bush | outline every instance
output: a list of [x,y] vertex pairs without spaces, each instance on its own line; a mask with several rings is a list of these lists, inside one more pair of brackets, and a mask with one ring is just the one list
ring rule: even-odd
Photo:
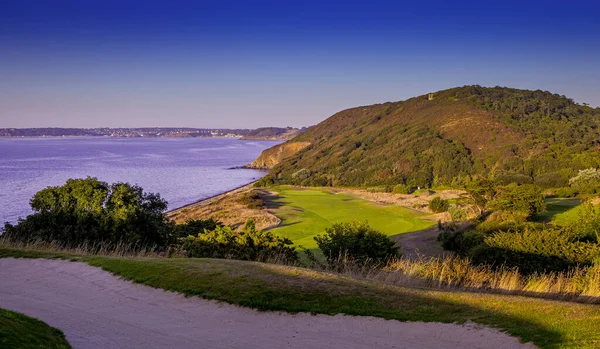
[[438,213],[445,212],[449,209],[449,204],[448,200],[445,200],[440,197],[436,197],[430,201],[429,204],[429,209],[433,212]]
[[206,231],[213,231],[218,227],[222,227],[223,224],[211,218],[206,220],[190,220],[183,224],[179,224],[175,226],[175,237],[182,238],[192,235],[195,235],[203,233]]
[[376,264],[387,262],[390,258],[399,257],[399,249],[389,237],[382,233],[372,228],[365,222],[348,222],[344,223],[336,223],[330,228],[326,228],[326,235],[319,235],[314,238],[319,248],[326,257],[330,265],[334,265],[340,261],[340,258],[346,258],[359,263]]
[[238,202],[239,202],[247,206],[247,208],[252,209],[262,209],[264,206],[264,202],[258,192],[254,190],[250,191],[242,194],[239,199]]
[[226,226],[217,226],[213,231],[206,231],[195,236],[186,237],[183,245],[188,257],[205,258],[221,258],[256,261],[265,261],[276,260],[288,263],[294,263],[299,259],[291,240],[277,236],[269,232],[257,231],[254,222],[251,218],[241,231],[236,231],[230,227]]
[[591,265],[600,255],[600,244],[578,241],[576,236],[567,230],[554,228],[547,229],[527,229],[521,232],[499,232],[485,238],[484,243],[478,246],[473,252],[473,262],[485,263],[497,265],[505,265],[511,267],[518,267],[523,273],[538,273],[548,271],[565,271],[573,267]]
[[498,192],[492,200],[487,205],[488,208],[492,210],[524,213],[527,218],[534,218],[542,212],[546,210],[545,200],[539,187],[531,184],[519,185],[521,186],[513,185],[498,188]]
[[29,203],[35,212],[24,219],[20,219],[16,225],[6,224],[4,238],[22,243],[41,242],[53,242],[68,248],[83,244],[111,246],[122,245],[136,248],[153,247],[164,248],[172,241],[173,225],[169,223],[163,212],[167,207],[167,202],[161,199],[158,194],[145,193],[141,187],[124,183],[116,183],[109,185],[94,178],[89,177],[85,179],[69,179],[64,186],[50,187],[37,192]]
[[410,189],[407,185],[401,184],[399,184],[394,186],[392,192],[395,194],[410,194]]
[[452,221],[463,221],[467,219],[467,212],[465,208],[459,205],[451,205],[448,209],[448,211],[451,217]]

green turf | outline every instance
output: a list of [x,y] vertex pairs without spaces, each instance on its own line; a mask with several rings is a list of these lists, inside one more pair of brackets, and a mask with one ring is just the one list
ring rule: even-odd
[[266,204],[282,221],[281,225],[271,230],[275,233],[289,238],[297,244],[310,249],[316,248],[315,235],[325,233],[325,229],[338,222],[357,220],[365,220],[374,228],[390,236],[422,230],[434,225],[434,221],[426,219],[426,214],[398,206],[377,204],[363,200],[354,196],[323,189],[300,189],[289,187],[277,187],[273,189],[280,195],[266,200]]
[[0,348],[23,349],[32,349],[36,348],[45,349],[66,349],[71,347],[66,340],[63,333],[59,330],[51,327],[37,319],[31,318],[21,314],[6,310],[0,308]]
[[539,221],[548,222],[556,225],[563,226],[577,219],[580,208],[581,200],[577,198],[551,198],[546,200],[547,210],[540,215],[538,219]]
[[527,297],[467,292],[416,289],[394,286],[301,268],[260,263],[229,260],[202,259],[119,258],[113,257],[83,256],[19,250],[0,249],[0,258],[11,256],[36,258],[56,256],[86,262],[129,280],[150,286],[263,310],[268,310],[373,316],[404,321],[417,321],[455,323],[473,322],[498,328],[527,342],[532,341],[541,348],[594,348],[600,346],[600,306],[539,299]]

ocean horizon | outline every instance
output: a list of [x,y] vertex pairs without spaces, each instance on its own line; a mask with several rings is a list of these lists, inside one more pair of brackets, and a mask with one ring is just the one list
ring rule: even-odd
[[34,137],[30,138],[0,138],[0,222],[14,222],[32,212],[28,202],[36,192],[49,186],[62,185],[68,178],[83,178],[90,176],[106,182],[127,182],[139,185],[147,192],[159,193],[168,203],[169,210],[242,186],[264,176],[267,172],[253,169],[231,169],[250,163],[264,150],[281,141],[246,141],[235,138],[120,138],[98,137]]

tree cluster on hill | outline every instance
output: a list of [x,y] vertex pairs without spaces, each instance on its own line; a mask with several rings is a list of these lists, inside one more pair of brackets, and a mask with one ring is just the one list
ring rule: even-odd
[[494,87],[467,86],[437,92],[433,101],[421,96],[404,101],[353,108],[337,113],[289,142],[310,142],[310,145],[275,166],[262,182],[292,184],[311,186],[353,186],[400,185],[427,187],[442,185],[463,186],[476,179],[491,178],[504,183],[535,184],[543,188],[563,187],[580,170],[600,167],[600,109],[577,104],[567,97],[542,91],[533,91]]

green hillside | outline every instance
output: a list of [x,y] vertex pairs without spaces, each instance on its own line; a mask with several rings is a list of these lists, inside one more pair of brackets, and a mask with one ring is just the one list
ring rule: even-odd
[[403,183],[413,186],[460,185],[475,177],[492,177],[504,182],[535,183],[545,187],[561,187],[580,169],[600,166],[600,109],[578,104],[569,98],[548,92],[495,87],[466,86],[437,92],[430,98],[426,95],[402,101],[353,108],[339,112],[288,142],[310,142],[311,145],[276,165],[261,183],[297,184],[301,185],[366,186]]

